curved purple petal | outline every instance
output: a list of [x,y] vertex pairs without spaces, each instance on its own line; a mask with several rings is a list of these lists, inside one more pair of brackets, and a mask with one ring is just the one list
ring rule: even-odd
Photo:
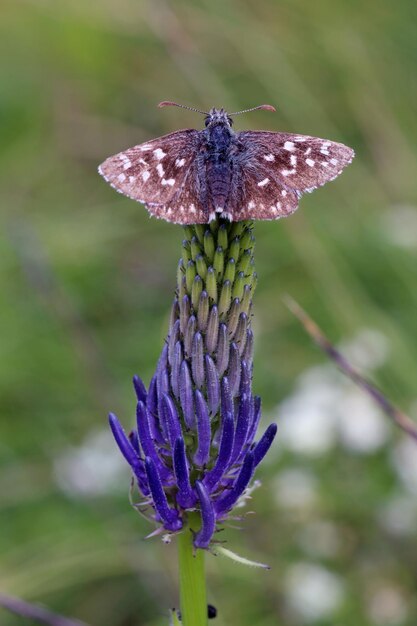
[[168,394],[164,394],[161,401],[161,408],[164,422],[166,425],[170,443],[172,448],[173,448],[178,437],[181,436],[181,430],[180,423],[177,410],[173,401]]
[[139,457],[129,439],[126,435],[124,430],[117,418],[113,413],[109,413],[109,423],[114,437],[121,452],[129,464],[137,480],[140,489],[144,496],[148,495],[149,491],[144,471],[143,462]]
[[193,543],[196,548],[204,549],[208,548],[216,527],[216,514],[208,493],[202,482],[197,480],[195,484],[200,504],[201,516],[201,529],[195,534]]
[[219,498],[214,504],[217,518],[221,517],[233,507],[248,485],[254,473],[254,460],[253,455],[250,451],[246,456],[240,472],[232,488]]
[[204,355],[203,340],[202,334],[200,332],[196,332],[193,338],[192,343],[192,355],[191,362],[193,378],[195,383],[196,387],[201,388],[205,381]]
[[193,458],[195,464],[199,466],[205,465],[209,459],[211,440],[211,432],[209,415],[207,405],[202,394],[199,390],[195,390],[195,402],[197,422],[198,446],[197,450]]
[[191,430],[195,424],[195,418],[193,396],[193,390],[191,376],[187,362],[183,359],[180,369],[179,387],[180,395],[180,401],[186,426]]
[[229,382],[227,377],[223,377],[221,381],[221,415],[224,416],[228,414],[234,415],[234,404],[230,388]]
[[162,411],[162,401],[163,395],[169,393],[168,363],[168,345],[165,343],[157,367],[157,387],[158,407],[159,425],[166,443],[168,440],[167,426],[163,418]]
[[156,373],[151,380],[148,391],[147,401],[147,405],[149,416],[149,420],[151,432],[154,439],[159,443],[165,443],[163,435],[159,426],[158,405],[157,380]]
[[256,435],[261,415],[261,399],[258,395],[253,398],[253,415],[252,422],[247,438],[247,442],[250,443],[252,442]]
[[252,397],[245,393],[239,397],[238,413],[236,422],[236,426],[234,438],[234,443],[229,465],[231,466],[238,458],[246,442],[248,431],[250,425]]
[[220,385],[218,373],[216,367],[212,358],[208,355],[205,356],[206,372],[206,379],[207,395],[209,411],[211,416],[214,416],[217,412],[219,406],[220,398]]
[[133,430],[129,432],[128,437],[129,441],[137,454],[139,458],[141,453],[140,451],[138,435],[136,430]]
[[181,364],[183,360],[183,352],[181,342],[177,341],[175,345],[171,370],[171,387],[174,395],[177,400],[179,397],[179,382],[180,370]]
[[241,375],[241,364],[239,352],[236,343],[233,342],[230,346],[230,352],[228,368],[227,374],[229,382],[231,394],[234,398],[238,395]]
[[182,522],[176,509],[172,509],[170,508],[157,470],[155,464],[151,458],[147,457],[145,461],[145,465],[146,473],[150,490],[153,500],[153,505],[163,524],[166,529],[174,532],[180,530],[182,527]]
[[241,363],[241,370],[240,389],[239,391],[240,395],[246,394],[249,396],[251,395],[252,377],[252,373],[251,368],[248,367],[247,363],[243,360]]
[[187,458],[186,455],[184,439],[181,436],[177,438],[174,448],[173,461],[174,469],[178,491],[176,499],[179,505],[184,508],[190,508],[195,504],[196,498],[191,486],[190,482]]
[[274,422],[268,426],[268,427],[259,441],[253,450],[254,462],[254,468],[260,463],[267,453],[269,449],[272,444],[277,433],[277,426]]
[[168,342],[168,362],[172,367],[174,356],[174,352],[176,344],[179,338],[179,334],[180,330],[179,331],[180,323],[178,318],[174,324],[170,331]]
[[169,469],[164,466],[158,455],[151,433],[149,419],[149,413],[143,402],[138,402],[136,412],[137,429],[140,445],[145,456],[151,458],[156,466],[159,474],[164,481],[166,480],[170,473]]
[[206,488],[210,493],[214,491],[216,487],[221,480],[225,470],[228,466],[233,447],[234,431],[234,421],[231,413],[230,412],[223,415],[223,425],[217,460],[213,468],[204,475],[203,482]]
[[129,465],[133,468],[139,464],[139,458],[134,448],[130,442],[127,436],[116,415],[110,412],[109,417],[109,423],[115,440],[122,454],[125,458]]
[[135,391],[137,398],[137,400],[146,403],[147,399],[147,393],[146,388],[143,382],[139,376],[135,375],[133,377],[133,383]]

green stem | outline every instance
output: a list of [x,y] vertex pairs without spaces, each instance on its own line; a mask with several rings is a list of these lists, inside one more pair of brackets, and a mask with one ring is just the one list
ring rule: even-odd
[[192,513],[188,515],[188,524],[178,537],[179,563],[180,595],[180,606],[183,626],[207,626],[207,608],[206,591],[204,567],[204,550],[200,550],[195,551],[193,547],[193,536],[191,530],[197,531],[201,523],[199,513]]

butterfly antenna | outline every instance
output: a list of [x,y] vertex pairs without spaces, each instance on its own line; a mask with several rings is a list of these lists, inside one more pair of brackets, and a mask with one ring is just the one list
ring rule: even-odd
[[237,115],[257,110],[266,110],[274,112],[276,112],[276,108],[271,105],[267,104],[263,104],[255,107],[244,110],[238,112],[230,113],[231,116]]
[[170,101],[163,101],[156,105],[160,108],[167,106],[174,106],[182,108],[199,113],[200,113],[204,115],[208,115],[208,113],[204,111],[199,110],[199,109],[180,104]]

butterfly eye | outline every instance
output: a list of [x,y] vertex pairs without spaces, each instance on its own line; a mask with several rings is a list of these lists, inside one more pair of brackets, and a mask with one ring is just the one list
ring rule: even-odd
[[210,124],[211,118],[210,114],[209,117],[208,115],[205,119],[205,125],[206,127]]
[[230,126],[234,125],[233,124],[233,119],[231,117],[227,116],[227,120]]

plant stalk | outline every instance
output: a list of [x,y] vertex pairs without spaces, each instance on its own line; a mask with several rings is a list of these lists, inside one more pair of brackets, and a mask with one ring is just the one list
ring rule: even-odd
[[180,606],[182,621],[182,626],[207,626],[207,608],[206,589],[204,565],[204,550],[199,549],[195,550],[193,546],[193,535],[191,531],[198,531],[201,524],[200,515],[197,513],[192,513],[188,515],[188,524],[178,536],[179,566],[180,594]]

